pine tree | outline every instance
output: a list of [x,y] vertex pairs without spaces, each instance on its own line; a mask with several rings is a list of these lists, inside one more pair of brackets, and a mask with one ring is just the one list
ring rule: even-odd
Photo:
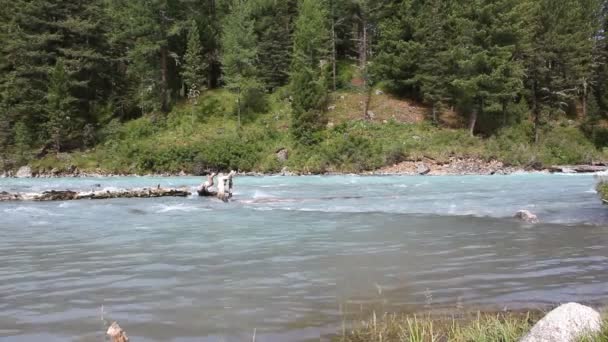
[[222,63],[225,83],[227,88],[237,94],[237,114],[238,126],[240,129],[241,123],[241,116],[243,109],[243,95],[249,91],[260,87],[255,66],[257,58],[257,53],[256,38],[254,34],[254,22],[250,15],[250,7],[242,0],[233,0],[230,14],[226,17],[223,25],[222,44]]
[[326,101],[327,93],[327,82],[325,62],[327,61],[329,44],[328,13],[321,0],[303,0],[300,4],[298,17],[295,24],[294,41],[294,56],[291,68],[291,83],[293,116],[292,133],[299,142],[305,144],[311,144],[315,142],[314,133],[321,125],[322,109]]
[[186,53],[184,57],[184,64],[182,70],[182,76],[186,85],[190,89],[195,89],[201,92],[207,85],[208,69],[208,65],[202,54],[203,50],[201,44],[200,36],[198,26],[195,20],[191,20]]
[[525,17],[529,31],[529,39],[525,56],[526,70],[526,81],[534,120],[535,142],[540,140],[540,128],[543,122],[543,114],[556,115],[564,112],[568,106],[579,98],[581,87],[590,76],[592,68],[591,60],[595,35],[599,17],[595,16],[599,12],[600,4],[594,0],[566,0],[557,2],[548,0],[541,0],[537,1],[527,0],[525,4]]
[[127,61],[127,76],[137,81],[136,94],[139,105],[143,112],[158,111],[168,112],[170,108],[179,83],[175,82],[175,71],[173,66],[178,63],[178,55],[170,49],[179,42],[181,33],[185,31],[187,27],[186,19],[188,8],[184,2],[173,0],[157,0],[153,1],[141,0],[124,1],[120,0],[107,0],[109,4],[108,13],[113,22],[111,34],[111,42],[116,45],[121,45]]
[[71,121],[73,121],[72,115],[74,111],[75,98],[71,96],[69,76],[66,71],[63,60],[59,59],[48,77],[50,81],[47,96],[47,109],[48,117],[46,125],[46,133],[49,141],[55,152],[60,152],[62,145],[72,132],[72,126]]
[[292,40],[293,22],[295,18],[297,6],[295,0],[286,0],[282,1],[270,0],[257,0],[252,14],[255,18],[255,29],[258,39],[258,60],[259,78],[265,85],[271,91],[288,83],[288,72],[292,57],[292,49],[293,45]]
[[521,44],[521,35],[513,29],[518,24],[514,16],[517,0],[478,0],[471,3],[462,3],[456,7],[455,16],[455,25],[456,29],[455,42],[451,52],[457,67],[455,71],[455,77],[451,84],[453,88],[461,109],[470,113],[469,122],[470,134],[474,134],[478,117],[492,101],[509,99],[513,100],[515,96],[521,89],[520,85],[523,75],[520,63],[516,56],[518,44]]

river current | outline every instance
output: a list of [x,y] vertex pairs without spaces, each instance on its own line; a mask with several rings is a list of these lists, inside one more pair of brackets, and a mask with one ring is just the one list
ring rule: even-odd
[[[594,190],[594,176],[523,174],[507,176],[396,177],[331,176],[327,177],[244,177],[235,179],[235,197],[230,204],[200,197],[35,203],[0,203],[0,341],[103,341],[105,322],[118,321],[134,341],[251,341],[255,331],[256,341],[309,341],[339,331],[343,323],[353,318],[366,318],[370,312],[400,311],[533,309],[570,301],[599,305],[608,304],[608,208],[603,207]],[[0,179],[0,191],[35,192],[51,189],[81,190],[151,186],[186,186],[194,188],[202,178],[130,178],[80,179]],[[531,226],[511,218],[521,208],[536,213],[543,223]]]

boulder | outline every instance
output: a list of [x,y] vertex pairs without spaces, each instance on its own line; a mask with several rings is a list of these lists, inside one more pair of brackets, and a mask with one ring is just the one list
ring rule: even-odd
[[20,168],[19,169],[14,177],[19,178],[30,178],[34,175],[33,174],[31,167],[27,166],[24,166]]
[[596,333],[601,330],[601,315],[593,309],[576,303],[571,303],[562,305],[550,312],[536,324],[526,336],[520,342],[574,342],[579,340],[587,335]]
[[421,163],[416,165],[416,170],[417,174],[422,175],[426,175],[430,173],[431,171],[431,170],[425,163]]
[[295,174],[294,173],[290,171],[288,167],[283,167],[280,173],[283,176],[295,176]]
[[287,149],[283,148],[276,152],[277,160],[282,163],[286,162],[287,161],[289,157],[289,153]]
[[522,221],[529,223],[539,223],[539,220],[537,216],[531,212],[527,210],[521,210],[516,213],[514,217]]

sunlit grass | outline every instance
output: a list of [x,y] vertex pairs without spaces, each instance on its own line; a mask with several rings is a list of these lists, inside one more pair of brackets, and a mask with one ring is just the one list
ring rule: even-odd
[[378,318],[374,315],[370,320],[356,324],[350,332],[343,333],[336,341],[345,342],[440,342],[444,341],[465,342],[515,342],[527,333],[534,323],[533,314],[502,313],[500,314],[481,314],[465,317],[458,317],[415,316],[388,314]]

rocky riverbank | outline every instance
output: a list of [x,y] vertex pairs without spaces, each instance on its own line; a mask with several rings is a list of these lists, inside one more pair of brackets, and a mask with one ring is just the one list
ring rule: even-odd
[[[452,175],[505,175],[517,173],[556,173],[579,174],[604,172],[608,171],[608,165],[604,164],[588,165],[570,165],[545,167],[533,164],[527,167],[518,167],[506,165],[502,162],[495,160],[488,161],[472,158],[452,158],[447,162],[439,162],[432,159],[425,158],[418,161],[406,161],[376,170],[359,173],[359,175],[431,175],[435,176]],[[140,174],[126,174],[105,172],[104,170],[84,171],[74,167],[70,167],[65,170],[35,170],[27,165],[16,170],[11,170],[0,173],[0,178],[91,178],[137,176],[170,177],[201,176],[200,174],[193,174],[183,171],[178,173]],[[315,174],[292,171],[285,167],[278,173],[244,172],[237,173],[238,176],[292,176],[311,175]],[[345,173],[329,172],[323,175],[341,175]]]

